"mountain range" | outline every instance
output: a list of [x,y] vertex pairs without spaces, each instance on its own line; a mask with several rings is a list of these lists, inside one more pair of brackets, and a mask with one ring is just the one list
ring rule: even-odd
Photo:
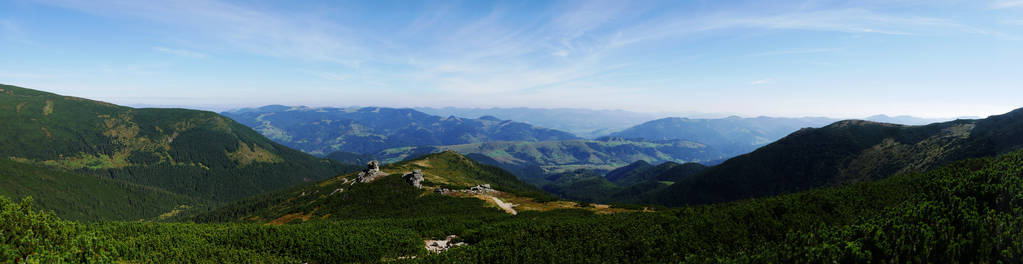
[[416,110],[433,115],[444,116],[457,116],[475,118],[488,116],[524,122],[535,125],[569,132],[584,138],[592,139],[642,123],[659,117],[661,115],[653,114],[632,112],[620,110],[600,110],[565,108],[546,109],[536,108],[467,108],[445,107],[441,108],[417,107]]
[[280,143],[312,154],[323,155],[338,151],[357,153],[374,153],[388,148],[420,146],[466,144],[495,141],[544,141],[578,139],[575,135],[561,131],[537,127],[524,123],[489,117],[474,119],[451,116],[445,117],[430,115],[411,109],[384,108],[376,107],[354,108],[323,108],[291,107],[274,105],[251,109],[243,109],[221,113],[226,116],[255,129],[264,135]]

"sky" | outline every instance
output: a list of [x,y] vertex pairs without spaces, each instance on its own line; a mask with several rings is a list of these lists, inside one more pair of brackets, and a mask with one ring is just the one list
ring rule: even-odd
[[0,83],[128,105],[175,106],[220,110],[274,104],[317,106],[589,108],[652,112],[731,113],[738,115],[860,117],[877,114],[929,117],[988,116],[1023,107],[1023,0],[693,1],[350,1],[89,0],[0,0]]

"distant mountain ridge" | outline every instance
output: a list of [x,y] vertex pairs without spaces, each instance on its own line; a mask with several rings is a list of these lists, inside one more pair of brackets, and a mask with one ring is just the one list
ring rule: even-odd
[[818,127],[833,123],[833,119],[821,117],[789,118],[758,117],[753,118],[732,117],[717,119],[694,119],[673,117],[654,120],[617,132],[610,134],[609,137],[621,137],[629,139],[668,140],[688,140],[708,145],[731,156],[747,153],[783,137],[799,129],[809,127]]
[[539,126],[566,131],[585,138],[595,138],[660,117],[655,114],[639,113],[620,110],[601,110],[566,108],[557,108],[551,109],[519,107],[515,108],[467,108],[445,107],[441,108],[417,107],[413,109],[430,114],[442,116],[450,116],[477,117],[482,118],[486,116],[519,121]]
[[416,146],[447,145],[464,144],[497,141],[543,141],[577,139],[575,135],[557,130],[537,127],[524,123],[490,117],[479,119],[462,118],[453,116],[445,117],[431,115],[411,109],[373,107],[353,108],[315,108],[272,105],[258,108],[241,109],[222,113],[225,115],[255,129],[264,135],[285,145],[313,154],[324,155],[337,151],[357,153],[373,153],[389,148]]

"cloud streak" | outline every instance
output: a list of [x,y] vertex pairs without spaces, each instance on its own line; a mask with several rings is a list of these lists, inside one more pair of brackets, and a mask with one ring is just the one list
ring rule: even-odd
[[1018,8],[1023,7],[1023,0],[998,0],[991,4],[991,7],[996,9],[1013,8]]
[[103,15],[136,18],[180,28],[198,33],[203,38],[248,52],[268,56],[318,61],[330,61],[350,64],[359,60],[360,54],[356,44],[348,42],[344,30],[335,24],[313,18],[308,18],[277,13],[215,0],[198,0],[194,1],[182,0],[154,1],[109,0],[104,1],[62,0],[40,0],[41,3]]
[[154,50],[165,53],[174,55],[179,56],[198,59],[202,59],[207,58],[207,55],[199,52],[183,49],[175,49],[157,46],[153,48]]

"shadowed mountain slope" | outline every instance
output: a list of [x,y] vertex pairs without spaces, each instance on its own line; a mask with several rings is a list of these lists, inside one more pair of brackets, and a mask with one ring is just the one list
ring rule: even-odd
[[922,126],[908,126],[853,120],[837,122],[819,129],[803,129],[751,153],[734,158],[694,176],[682,179],[675,184],[657,194],[653,201],[673,205],[701,204],[735,200],[795,192],[819,187],[836,185],[859,181],[876,180],[898,173],[919,172],[961,159],[996,155],[1023,147],[1023,110],[1016,110],[1009,113],[978,120],[959,120]]

